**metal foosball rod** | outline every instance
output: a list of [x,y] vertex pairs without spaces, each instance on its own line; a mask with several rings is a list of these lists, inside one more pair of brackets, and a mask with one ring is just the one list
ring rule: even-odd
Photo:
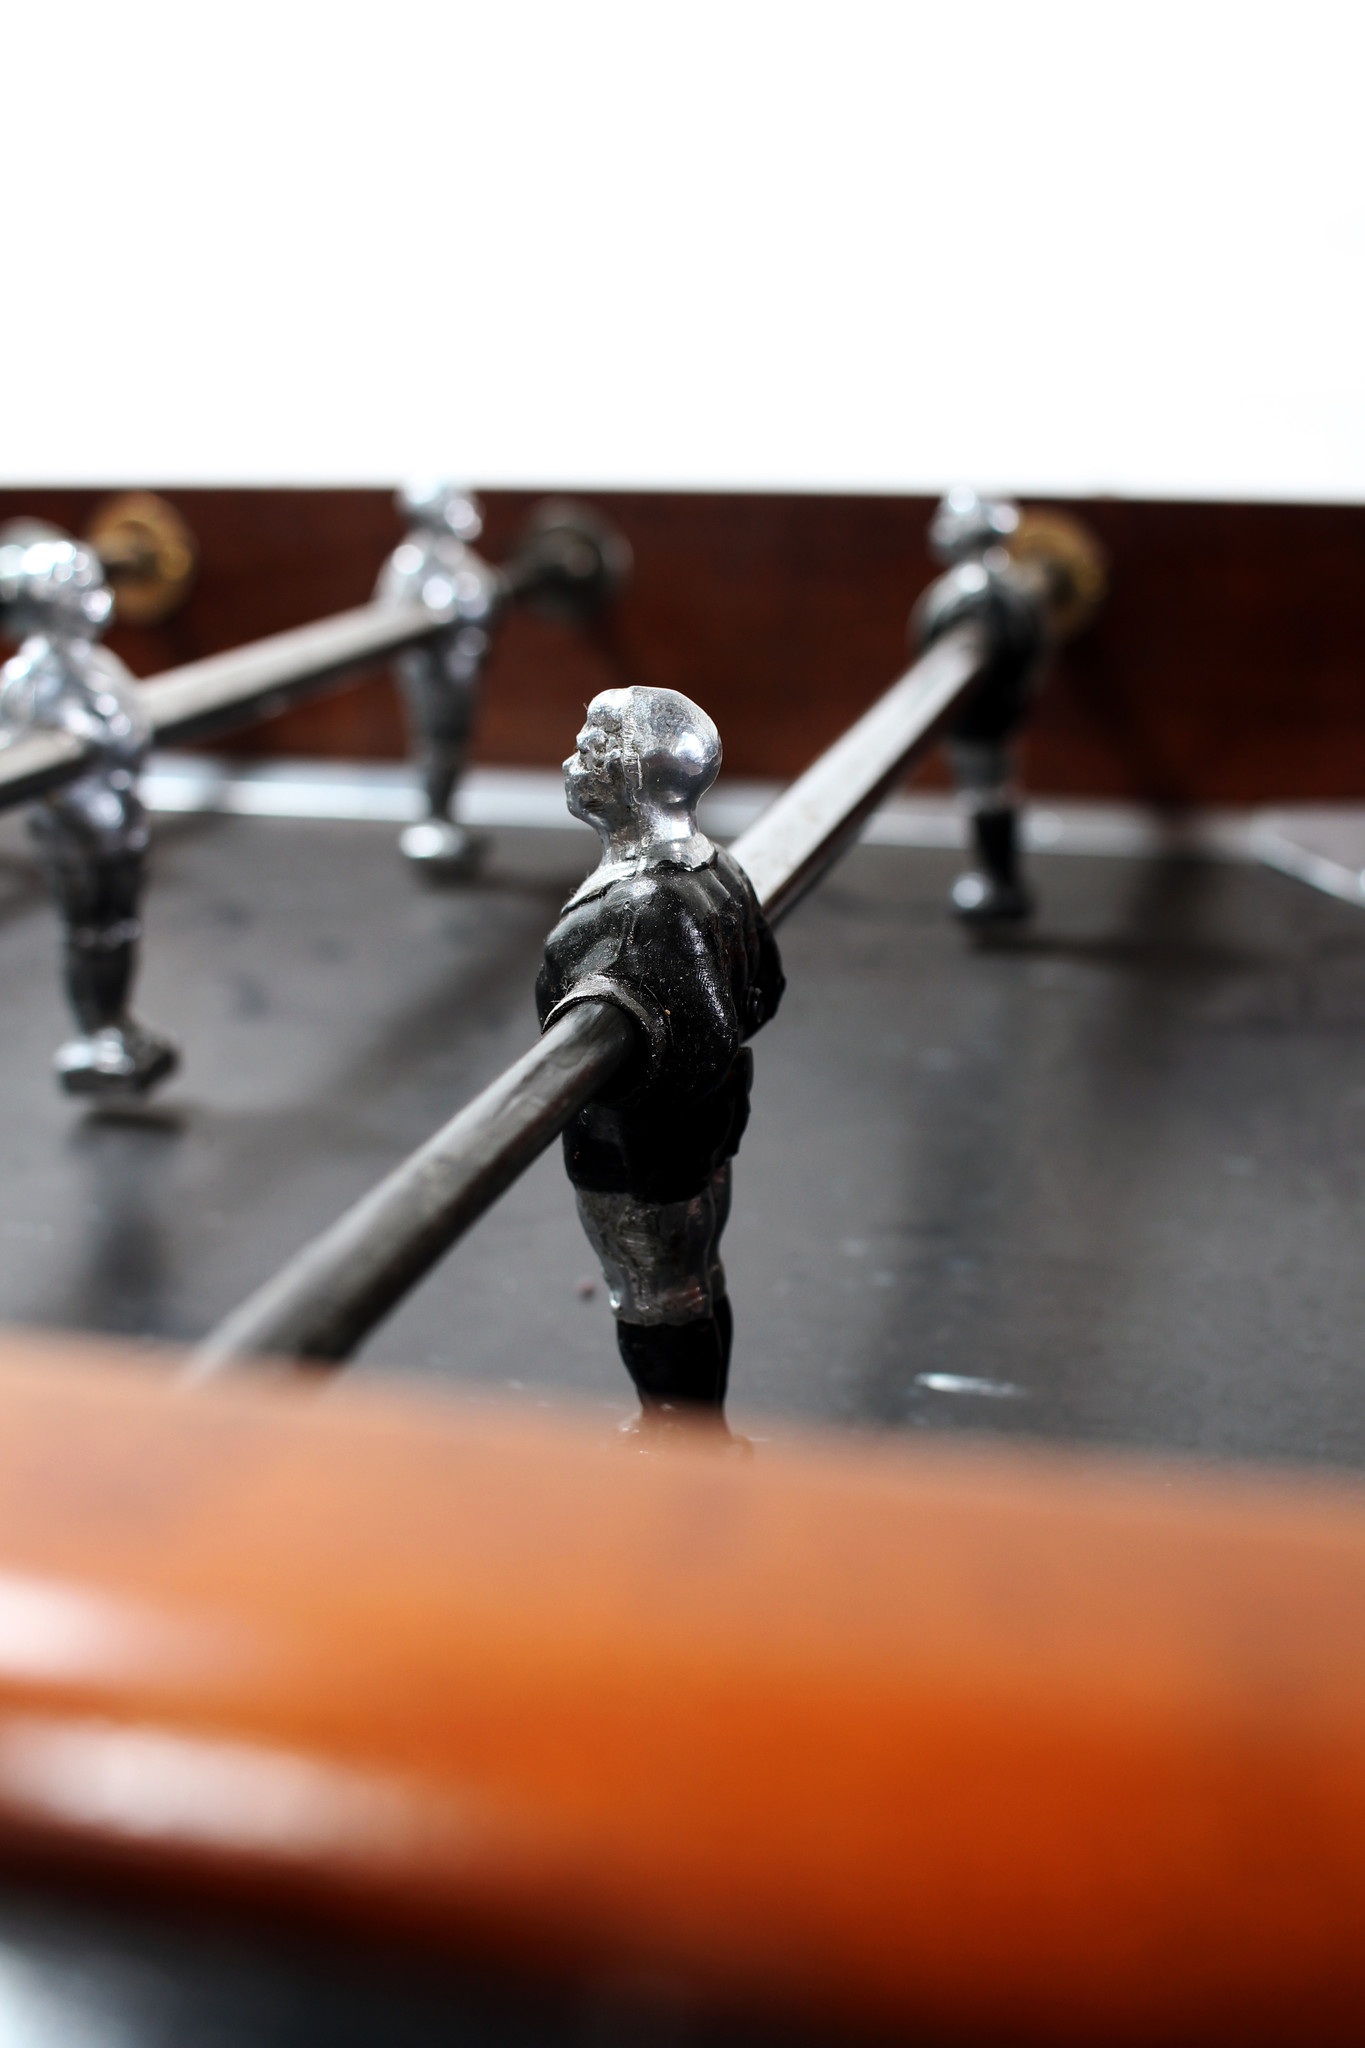
[[[925,650],[910,670],[722,855],[696,829],[696,802],[719,768],[719,738],[704,712],[674,691],[615,690],[595,699],[566,772],[570,810],[599,829],[604,854],[551,935],[538,989],[543,1038],[522,1058],[212,1332],[197,1351],[190,1376],[201,1380],[261,1357],[329,1365],[343,1360],[562,1130],[584,1225],[607,1274],[623,1357],[644,1397],[719,1407],[728,1368],[730,1317],[716,1248],[728,1208],[729,1164],[748,1114],[748,1037],[775,1009],[783,983],[769,931],[838,859],[883,796],[981,690],[1021,698],[1020,666],[1034,670],[1050,612],[1068,599],[1067,564],[1040,553],[1012,579],[1010,596],[1035,608],[1034,632],[1021,640],[990,572],[951,569],[917,615]],[[652,1093],[660,1122],[612,1114],[612,1082],[618,1103]],[[717,1016],[724,1020],[715,1044],[706,1038]],[[677,1005],[657,992],[677,987]]]
[[492,568],[466,544],[480,524],[471,496],[444,486],[399,497],[411,529],[382,574],[377,599],[366,606],[182,666],[143,685],[98,641],[113,613],[113,598],[95,549],[38,522],[17,522],[0,533],[0,613],[22,645],[0,673],[0,809],[33,802],[30,823],[63,920],[66,988],[78,1031],[55,1055],[59,1082],[68,1093],[101,1096],[143,1095],[178,1066],[178,1051],[169,1039],[139,1022],[128,1007],[141,932],[140,909],[149,832],[136,782],[150,746],[200,740],[266,716],[388,655],[400,656],[422,753],[429,817],[403,837],[406,853],[447,877],[468,871],[476,850],[448,815],[475,712],[473,688],[499,618],[514,600],[580,619],[608,599],[629,569],[629,550],[614,530],[585,509],[559,502],[541,506],[508,563]]

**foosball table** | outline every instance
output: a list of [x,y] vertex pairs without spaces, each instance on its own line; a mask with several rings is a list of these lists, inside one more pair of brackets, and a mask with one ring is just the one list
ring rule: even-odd
[[439,484],[271,508],[290,547],[373,587],[368,601],[233,636],[259,599],[246,494],[16,499],[0,532],[0,839],[7,1032],[0,1305],[13,1330],[0,1386],[0,1850],[11,1887],[0,1930],[35,2011],[75,1972],[126,2039],[614,2038],[1355,2039],[1360,2016],[1365,1404],[1355,1360],[1365,830],[1347,603],[1365,533],[1356,514],[1250,508],[1024,507],[964,487],[940,502],[493,499]]

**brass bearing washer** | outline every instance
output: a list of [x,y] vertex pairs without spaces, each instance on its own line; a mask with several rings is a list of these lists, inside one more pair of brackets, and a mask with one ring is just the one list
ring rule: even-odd
[[1102,604],[1108,589],[1108,560],[1105,550],[1087,526],[1070,514],[1050,509],[1022,511],[1017,528],[1005,543],[1010,558],[1022,567],[1039,569],[1046,580],[1049,623],[1055,640],[1072,638],[1089,624]]
[[128,624],[147,625],[159,623],[180,607],[192,586],[197,564],[197,547],[193,534],[178,511],[164,499],[151,492],[133,490],[110,499],[98,508],[84,538],[100,559],[114,596],[116,616]]

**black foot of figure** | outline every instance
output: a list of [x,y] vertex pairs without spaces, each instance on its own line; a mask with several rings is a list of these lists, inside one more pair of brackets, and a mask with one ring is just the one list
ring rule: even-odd
[[643,1325],[617,1322],[618,1348],[646,1410],[664,1408],[721,1409],[727,1388],[733,1321],[728,1297],[722,1296],[715,1304],[713,1316],[678,1325]]
[[399,838],[401,855],[427,880],[436,883],[465,880],[477,873],[487,845],[485,838],[446,818],[430,817],[406,827]]
[[1033,914],[1034,899],[1020,877],[1018,849],[1018,814],[1013,808],[977,812],[972,822],[978,864],[957,878],[951,892],[954,914],[962,921],[976,926],[1023,921]]
[[119,1024],[112,1024],[84,1033],[62,1046],[54,1059],[61,1088],[68,1094],[85,1096],[136,1097],[146,1093],[178,1068],[179,1058],[175,1045],[130,1018]]

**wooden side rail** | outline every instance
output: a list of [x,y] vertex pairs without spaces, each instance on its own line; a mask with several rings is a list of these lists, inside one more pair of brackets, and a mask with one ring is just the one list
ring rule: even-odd
[[655,1975],[718,2007],[991,2043],[1357,2042],[1365,2009],[1365,1495],[1354,1485],[1054,1455],[828,1439],[737,1458],[700,1437],[648,1454],[590,1422],[346,1389],[322,1399],[268,1383],[177,1393],[157,1369],[10,1341],[0,1359],[0,1865],[232,1899],[581,1977]]

